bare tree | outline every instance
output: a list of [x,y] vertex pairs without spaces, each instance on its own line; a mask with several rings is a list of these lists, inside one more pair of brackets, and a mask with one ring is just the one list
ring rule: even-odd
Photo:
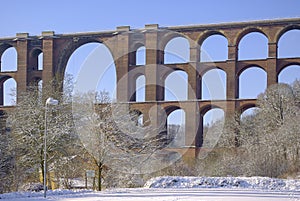
[[[9,146],[11,142],[11,137],[9,134],[9,128],[3,127],[2,131],[0,134],[0,181],[1,179],[0,186],[0,193],[8,192],[11,190],[13,177],[12,178],[13,164],[13,159],[12,155],[13,155]],[[3,124],[4,123],[6,122],[6,118],[2,118],[0,120]]]
[[98,173],[98,190],[102,189],[102,180],[104,167],[108,168],[112,171],[122,173],[122,175],[131,175],[142,173],[149,171],[149,167],[155,168],[161,168],[161,162],[171,157],[166,152],[163,157],[161,150],[169,145],[171,139],[168,139],[166,131],[164,127],[156,128],[150,126],[141,126],[136,122],[139,114],[129,110],[128,104],[116,103],[111,103],[106,92],[101,92],[97,95],[90,93],[77,95],[73,104],[73,111],[77,121],[76,128],[82,142],[85,147],[93,157]]
[[[297,88],[291,86],[286,84],[278,84],[270,87],[262,94],[258,98],[258,103],[259,109],[251,116],[246,119],[243,119],[240,128],[242,135],[242,146],[247,149],[251,159],[252,164],[249,164],[249,167],[252,167],[252,174],[275,177],[279,176],[295,168],[295,164],[299,162],[299,155],[298,151],[299,143],[299,125],[297,122],[300,116],[299,109],[299,105],[297,102]],[[296,81],[294,85],[295,87],[297,85]]]
[[[53,163],[60,158],[68,155],[69,147],[76,138],[73,131],[73,125],[70,98],[70,94],[64,94],[59,90],[54,89],[62,89],[63,83],[56,79],[50,83],[45,83],[43,89],[39,88],[35,85],[28,87],[27,91],[18,95],[19,98],[15,108],[8,114],[8,120],[11,127],[11,136],[12,140],[10,144],[15,162],[15,168],[14,172],[18,175],[15,183],[30,180],[37,181],[39,176],[39,169],[43,174],[44,166],[44,157],[43,153],[44,147],[45,121],[46,119],[48,124],[47,135],[47,156],[49,168],[53,168]],[[45,103],[45,99],[49,97],[53,97],[59,100],[60,104],[57,106],[49,108],[46,112]],[[45,119],[45,113],[48,112],[48,118]]]
[[299,171],[299,161],[300,157],[299,152],[300,133],[299,120],[300,116],[299,99],[300,84],[298,80],[291,85],[284,84],[278,84],[270,87],[263,93],[258,96],[258,108],[252,114],[241,118],[241,114],[236,113],[234,116],[229,117],[227,116],[223,127],[219,125],[212,125],[209,129],[213,135],[219,135],[216,133],[221,133],[220,138],[216,147],[204,160],[200,161],[199,167],[204,174],[209,175],[211,174],[216,175],[248,175],[246,176],[257,175],[275,177],[281,176],[286,173],[296,172]]
[[[77,94],[73,103],[73,108],[80,108],[80,111],[74,113],[75,117],[77,121],[76,128],[77,126],[77,131],[81,137],[81,140],[86,149],[90,152],[93,158],[94,164],[96,165],[98,174],[98,190],[101,191],[102,185],[102,172],[106,163],[107,158],[110,150],[108,147],[110,146],[108,139],[108,137],[112,133],[113,129],[110,124],[109,119],[109,96],[105,92],[98,94],[98,97],[93,93],[89,93],[82,95]],[[94,110],[94,106],[96,103],[96,98],[100,98],[99,99],[100,103],[105,104],[98,108],[96,113]]]
[[252,128],[245,129],[245,136],[244,145],[249,151],[249,153],[255,153],[255,157],[253,154],[253,161],[257,162],[252,166],[256,168],[257,174],[276,177],[289,170],[289,155],[295,152],[296,147],[300,145],[297,143],[299,140],[299,131],[294,127],[299,127],[295,120],[299,119],[299,106],[297,106],[295,96],[292,87],[286,84],[277,84],[267,89],[265,93],[261,94],[258,98],[258,104],[260,108],[257,113],[251,121],[255,124]]

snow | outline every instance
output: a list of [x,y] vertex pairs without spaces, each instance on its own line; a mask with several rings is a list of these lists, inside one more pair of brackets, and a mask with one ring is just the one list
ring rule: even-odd
[[[24,191],[22,192],[16,192],[10,193],[0,194],[0,200],[7,199],[15,199],[13,200],[20,198],[32,198],[32,199],[36,197],[43,197],[44,193],[43,191],[38,192],[30,191]],[[63,190],[59,189],[57,190],[48,190],[47,192],[47,196],[54,197],[52,196],[69,195],[73,195],[83,194],[91,192],[94,192],[91,190]]]
[[100,192],[89,190],[51,190],[47,191],[47,198],[43,198],[43,191],[37,192],[32,192],[28,191],[24,192],[17,192],[2,194],[0,194],[0,200],[7,201],[81,201],[132,201],[137,200],[150,201],[165,200],[163,201],[187,200],[192,201],[196,200],[200,201],[219,200],[229,201],[236,200],[268,200],[293,201],[300,200],[300,180],[288,180],[263,177],[190,177],[164,176],[148,180],[143,188],[136,188],[110,189]]
[[264,177],[188,177],[168,176],[163,177],[159,177],[151,179],[145,183],[145,187],[148,188],[241,188],[254,189],[267,190],[288,191],[300,191],[300,180],[295,180],[279,179]]

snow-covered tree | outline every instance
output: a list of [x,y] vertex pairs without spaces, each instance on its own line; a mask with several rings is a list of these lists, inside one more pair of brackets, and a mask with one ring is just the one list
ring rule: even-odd
[[208,156],[205,160],[200,161],[201,170],[208,174],[223,175],[223,176],[228,174],[237,176],[241,174],[250,176],[255,175],[275,177],[281,176],[285,174],[299,171],[300,153],[300,132],[300,128],[299,124],[300,116],[300,106],[299,101],[300,93],[300,86],[299,81],[295,81],[292,85],[282,84],[274,85],[270,87],[263,93],[259,95],[257,102],[258,108],[252,114],[242,117],[238,113],[233,116],[227,116],[225,122],[224,126],[218,128],[218,125],[212,125],[210,129],[213,133],[221,133],[220,138],[216,147]]
[[0,186],[0,193],[2,193],[10,191],[13,178],[12,179],[13,163],[13,159],[12,155],[13,155],[9,146],[10,142],[11,142],[11,138],[9,134],[9,128],[5,128],[4,126],[6,123],[6,118],[4,117],[0,119],[0,121],[2,124],[2,128],[3,128],[0,133],[0,181],[1,179]]
[[298,149],[300,140],[299,125],[300,112],[299,111],[299,106],[296,101],[295,91],[293,89],[290,85],[284,84],[278,84],[267,89],[266,92],[258,97],[258,104],[260,109],[254,120],[256,123],[255,130],[257,135],[253,137],[252,146],[248,145],[249,148],[256,149],[251,151],[260,152],[259,157],[256,157],[261,164],[261,168],[267,176],[278,176],[289,169],[290,157],[294,156],[295,158],[299,157]]
[[[28,87],[26,92],[18,95],[18,101],[15,107],[8,115],[8,121],[10,125],[11,132],[10,134],[12,139],[11,141],[10,148],[12,151],[15,164],[14,174],[18,177],[16,183],[29,180],[38,180],[39,175],[39,171],[44,171],[44,144],[45,126],[47,123],[47,163],[50,171],[53,166],[54,162],[61,158],[69,155],[70,146],[74,146],[73,143],[76,138],[73,128],[72,113],[71,109],[70,94],[62,93],[61,91],[63,82],[57,79],[49,83],[42,83],[44,84],[43,88],[40,88],[35,85]],[[48,107],[45,106],[45,101],[49,96],[59,100],[59,104],[55,106],[48,105]],[[47,114],[47,120],[45,117]]]
[[137,123],[138,114],[129,110],[128,104],[116,103],[111,103],[107,92],[103,91],[97,95],[90,93],[76,95],[73,102],[73,113],[77,122],[75,123],[77,131],[84,146],[92,156],[97,168],[98,182],[98,190],[101,190],[103,174],[103,168],[109,169],[116,174],[116,178],[122,174],[123,178],[127,175],[139,174],[151,171],[161,165],[163,160],[167,161],[166,157],[170,157],[167,152],[163,155],[161,151],[163,148],[167,147],[170,141],[167,136],[166,131],[163,127],[155,128],[151,126],[142,126]]

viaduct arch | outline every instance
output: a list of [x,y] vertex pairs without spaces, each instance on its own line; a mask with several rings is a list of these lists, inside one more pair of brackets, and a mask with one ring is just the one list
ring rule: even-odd
[[[291,19],[269,20],[245,22],[187,26],[160,27],[156,24],[145,25],[143,29],[132,29],[128,26],[121,26],[112,31],[66,34],[56,34],[52,31],[42,32],[41,36],[31,36],[27,33],[17,33],[15,37],[5,38],[0,38],[0,58],[7,48],[14,47],[17,52],[17,71],[0,72],[0,105],[3,105],[3,83],[8,78],[14,78],[17,83],[17,93],[25,91],[27,86],[34,80],[42,80],[45,84],[57,74],[63,75],[69,58],[74,51],[83,44],[94,42],[103,43],[108,47],[115,61],[117,80],[117,101],[129,103],[131,109],[140,111],[144,117],[154,119],[153,123],[158,125],[160,118],[160,110],[170,111],[168,108],[182,108],[186,114],[186,132],[185,146],[190,147],[201,147],[203,134],[201,128],[202,115],[210,108],[220,108],[224,110],[225,116],[232,114],[236,111],[242,111],[256,105],[256,99],[239,99],[239,76],[241,72],[252,66],[259,66],[267,73],[267,86],[278,83],[278,75],[285,67],[296,64],[300,66],[300,57],[288,58],[278,58],[278,42],[281,36],[289,30],[300,29],[300,17]],[[268,55],[267,59],[245,60],[238,60],[238,47],[241,40],[245,35],[253,32],[262,33],[268,39]],[[226,74],[226,100],[201,100],[201,80],[204,74],[211,69],[222,69]],[[164,101],[164,83],[166,76],[176,70],[182,70],[188,74],[188,98],[184,101]],[[201,62],[200,57],[201,46],[205,39],[213,35],[220,35],[226,38],[228,42],[228,57],[226,61],[208,62]],[[164,64],[164,49],[167,43],[177,37],[183,37],[189,41],[189,61],[185,63]],[[135,92],[136,80],[141,75],[145,76],[146,83],[145,90],[145,102],[136,102],[134,96]],[[136,65],[137,51],[140,47],[145,47],[145,65]],[[43,69],[37,68],[37,56],[43,52]],[[13,107],[0,106],[2,116]],[[152,108],[156,108],[154,112],[149,112]]]

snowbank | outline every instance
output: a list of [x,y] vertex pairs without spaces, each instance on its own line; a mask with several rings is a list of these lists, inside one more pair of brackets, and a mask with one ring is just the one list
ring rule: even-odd
[[[0,194],[0,199],[8,199],[25,198],[42,197],[43,197],[43,191],[38,192],[30,191],[26,191],[22,192],[14,192],[10,193]],[[71,195],[80,194],[84,193],[93,192],[92,190],[61,190],[57,189],[59,190],[51,190],[47,191],[47,196],[51,196],[66,195]]]
[[[151,180],[147,181],[143,188],[135,189],[139,192],[143,192],[151,189],[148,188],[167,188],[171,190],[181,188],[216,188],[239,189],[248,189],[270,191],[268,190],[291,192],[289,191],[300,193],[300,180],[292,180],[278,179],[263,177],[189,177],[167,176],[150,179]],[[19,200],[45,200],[43,197],[43,191],[38,192],[30,191],[26,191],[22,192],[16,192],[10,193],[0,194],[0,200],[4,199]],[[68,197],[70,198],[79,196],[84,197],[88,195],[100,193],[100,192],[95,192],[91,190],[50,190],[47,192],[47,196],[57,198]],[[123,194],[130,191],[128,189],[113,189],[102,192],[101,196],[103,196],[103,193],[108,193],[107,196],[115,194]]]
[[159,177],[148,180],[144,186],[144,187],[149,188],[238,188],[259,189],[263,190],[294,191],[300,191],[300,180],[293,180],[277,179],[265,177],[189,177],[167,176]]

